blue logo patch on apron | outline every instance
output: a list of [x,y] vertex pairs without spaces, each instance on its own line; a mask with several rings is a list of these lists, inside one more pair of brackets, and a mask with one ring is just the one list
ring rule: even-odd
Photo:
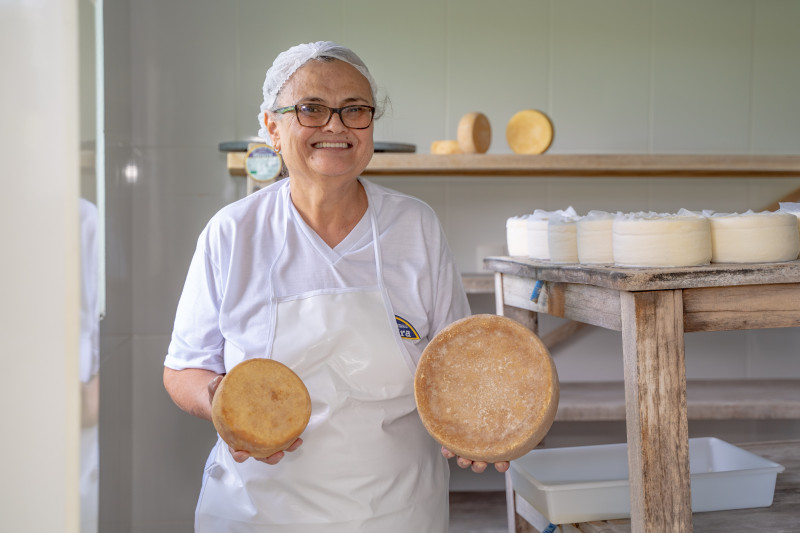
[[412,325],[407,321],[401,317],[397,315],[395,315],[396,320],[399,332],[401,338],[405,339],[414,340],[418,340],[420,339],[419,335]]

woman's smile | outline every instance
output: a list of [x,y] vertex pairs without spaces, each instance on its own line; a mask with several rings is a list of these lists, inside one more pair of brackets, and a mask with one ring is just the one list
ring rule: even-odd
[[351,148],[352,144],[345,142],[340,142],[323,141],[312,144],[313,147],[319,149],[344,149]]

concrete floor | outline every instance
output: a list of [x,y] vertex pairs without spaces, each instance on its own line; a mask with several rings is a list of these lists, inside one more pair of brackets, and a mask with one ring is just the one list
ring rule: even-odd
[[450,533],[508,533],[506,509],[506,495],[504,491],[494,491],[490,492],[450,492]]

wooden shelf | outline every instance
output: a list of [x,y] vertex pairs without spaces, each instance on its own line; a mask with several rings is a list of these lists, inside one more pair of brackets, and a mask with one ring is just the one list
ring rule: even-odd
[[[741,419],[761,420],[770,419],[800,419],[800,380],[767,380],[742,379],[738,380],[691,380],[687,382],[687,405],[689,419],[718,420]],[[560,384],[560,398],[556,421],[625,421],[625,396],[623,382],[570,382]]]
[[[680,177],[800,177],[800,155],[705,155],[683,154],[554,154],[531,155],[511,154],[472,154],[444,155],[397,153],[375,153],[364,174],[368,176],[508,176],[639,177],[643,176]],[[244,152],[227,152],[227,165],[231,175],[244,176]]]

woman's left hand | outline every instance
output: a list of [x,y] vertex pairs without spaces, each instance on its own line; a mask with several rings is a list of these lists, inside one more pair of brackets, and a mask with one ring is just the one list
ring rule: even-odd
[[[457,457],[457,464],[461,469],[470,468],[474,472],[479,473],[483,472],[488,466],[488,462],[478,461],[473,461],[455,454],[443,446],[441,452],[444,457],[448,459],[455,457]],[[502,473],[507,471],[510,465],[509,461],[501,461],[494,464],[496,470]]]

